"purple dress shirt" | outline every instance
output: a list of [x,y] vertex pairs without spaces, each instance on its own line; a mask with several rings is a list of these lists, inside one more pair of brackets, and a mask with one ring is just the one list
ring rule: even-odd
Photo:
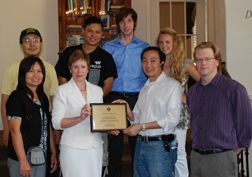
[[201,84],[201,80],[190,88],[187,94],[187,102],[191,118],[190,123],[192,132],[191,137],[193,141],[192,147],[196,149],[211,149],[215,148],[224,149],[235,149],[239,147],[249,147],[252,136],[252,113],[251,106],[246,89],[241,84],[234,80],[221,76],[219,71],[209,84],[205,86]]

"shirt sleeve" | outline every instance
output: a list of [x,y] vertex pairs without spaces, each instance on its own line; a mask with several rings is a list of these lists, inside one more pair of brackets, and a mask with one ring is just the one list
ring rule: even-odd
[[193,63],[191,64],[195,63],[193,61],[189,59],[185,59],[184,64],[182,71],[184,71],[184,70],[189,63]]
[[14,74],[11,70],[10,66],[8,66],[6,70],[3,78],[2,87],[2,94],[10,95],[12,91],[16,89],[17,88],[13,88],[14,86],[15,79],[12,77],[14,77],[13,74]]
[[53,96],[55,90],[58,86],[58,81],[57,77],[56,72],[53,66],[51,66],[49,70],[49,75],[51,79],[50,88],[50,96]]
[[236,89],[236,93],[232,93],[237,96],[235,97],[233,102],[234,108],[234,119],[236,130],[236,134],[238,143],[238,147],[242,148],[243,147],[250,147],[250,145],[252,137],[252,115],[251,104],[246,90],[243,86],[239,84]]
[[105,71],[106,71],[106,75],[105,80],[110,77],[114,77],[114,79],[118,77],[117,74],[117,69],[113,58],[111,54],[108,53],[107,56],[107,61]]
[[22,101],[20,97],[19,97],[17,92],[15,91],[13,92],[12,92],[7,101],[6,106],[6,113],[8,117],[18,117],[22,118],[24,110],[24,106],[25,106]]
[[55,66],[55,71],[56,69],[57,76],[60,76],[67,79],[68,77],[69,68],[68,67],[68,58],[70,57],[68,53],[68,49],[69,48],[65,49],[63,53],[60,56],[58,61]]
[[128,117],[128,119],[132,126],[134,124],[139,124],[140,123],[139,110],[138,105],[138,101],[134,107],[133,111],[134,117],[134,121],[131,121]]
[[64,130],[61,127],[61,120],[64,118],[66,109],[66,105],[65,96],[60,91],[60,87],[56,88],[54,95],[53,103],[52,118],[52,124],[54,128],[54,129],[59,130]]
[[167,108],[165,117],[160,118],[157,122],[158,123],[160,127],[162,127],[164,131],[168,131],[170,129],[174,128],[178,124],[180,116],[182,100],[182,91],[181,86],[177,81],[173,83],[172,83],[167,90],[170,90],[168,95],[166,99],[167,100],[166,110]]

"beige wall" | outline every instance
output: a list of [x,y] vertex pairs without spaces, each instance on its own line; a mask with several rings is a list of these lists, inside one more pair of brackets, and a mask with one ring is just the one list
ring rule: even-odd
[[[44,49],[43,48],[42,58],[47,61],[54,65],[57,61],[58,57],[57,53],[59,48],[58,41],[58,0],[0,0],[0,21],[1,22],[0,29],[0,86],[1,89],[3,77],[6,67],[13,62],[18,60],[23,57],[19,45],[19,38],[20,32],[24,29],[28,27],[33,27],[39,30],[42,36]],[[0,120],[0,129],[2,129],[2,120]]]
[[236,80],[245,86],[247,90],[249,95],[252,95],[252,78],[251,80],[252,72],[252,16],[250,18],[246,18],[247,10],[252,11],[252,0],[246,0],[240,1],[234,0],[225,0],[226,10],[226,42],[227,68],[232,78]]

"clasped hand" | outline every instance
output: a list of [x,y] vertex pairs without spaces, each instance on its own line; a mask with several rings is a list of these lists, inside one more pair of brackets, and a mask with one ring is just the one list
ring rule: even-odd
[[[140,124],[134,124],[136,125],[132,125],[126,129],[123,130],[123,133],[128,135],[131,136],[135,136],[141,131],[142,127],[142,125]],[[107,132],[110,133],[110,134],[118,136],[120,132],[119,130],[114,130]]]

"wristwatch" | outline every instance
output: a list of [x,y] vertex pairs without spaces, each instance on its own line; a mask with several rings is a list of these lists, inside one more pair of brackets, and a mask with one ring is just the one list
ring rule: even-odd
[[146,131],[145,123],[143,123],[143,126],[142,131]]

